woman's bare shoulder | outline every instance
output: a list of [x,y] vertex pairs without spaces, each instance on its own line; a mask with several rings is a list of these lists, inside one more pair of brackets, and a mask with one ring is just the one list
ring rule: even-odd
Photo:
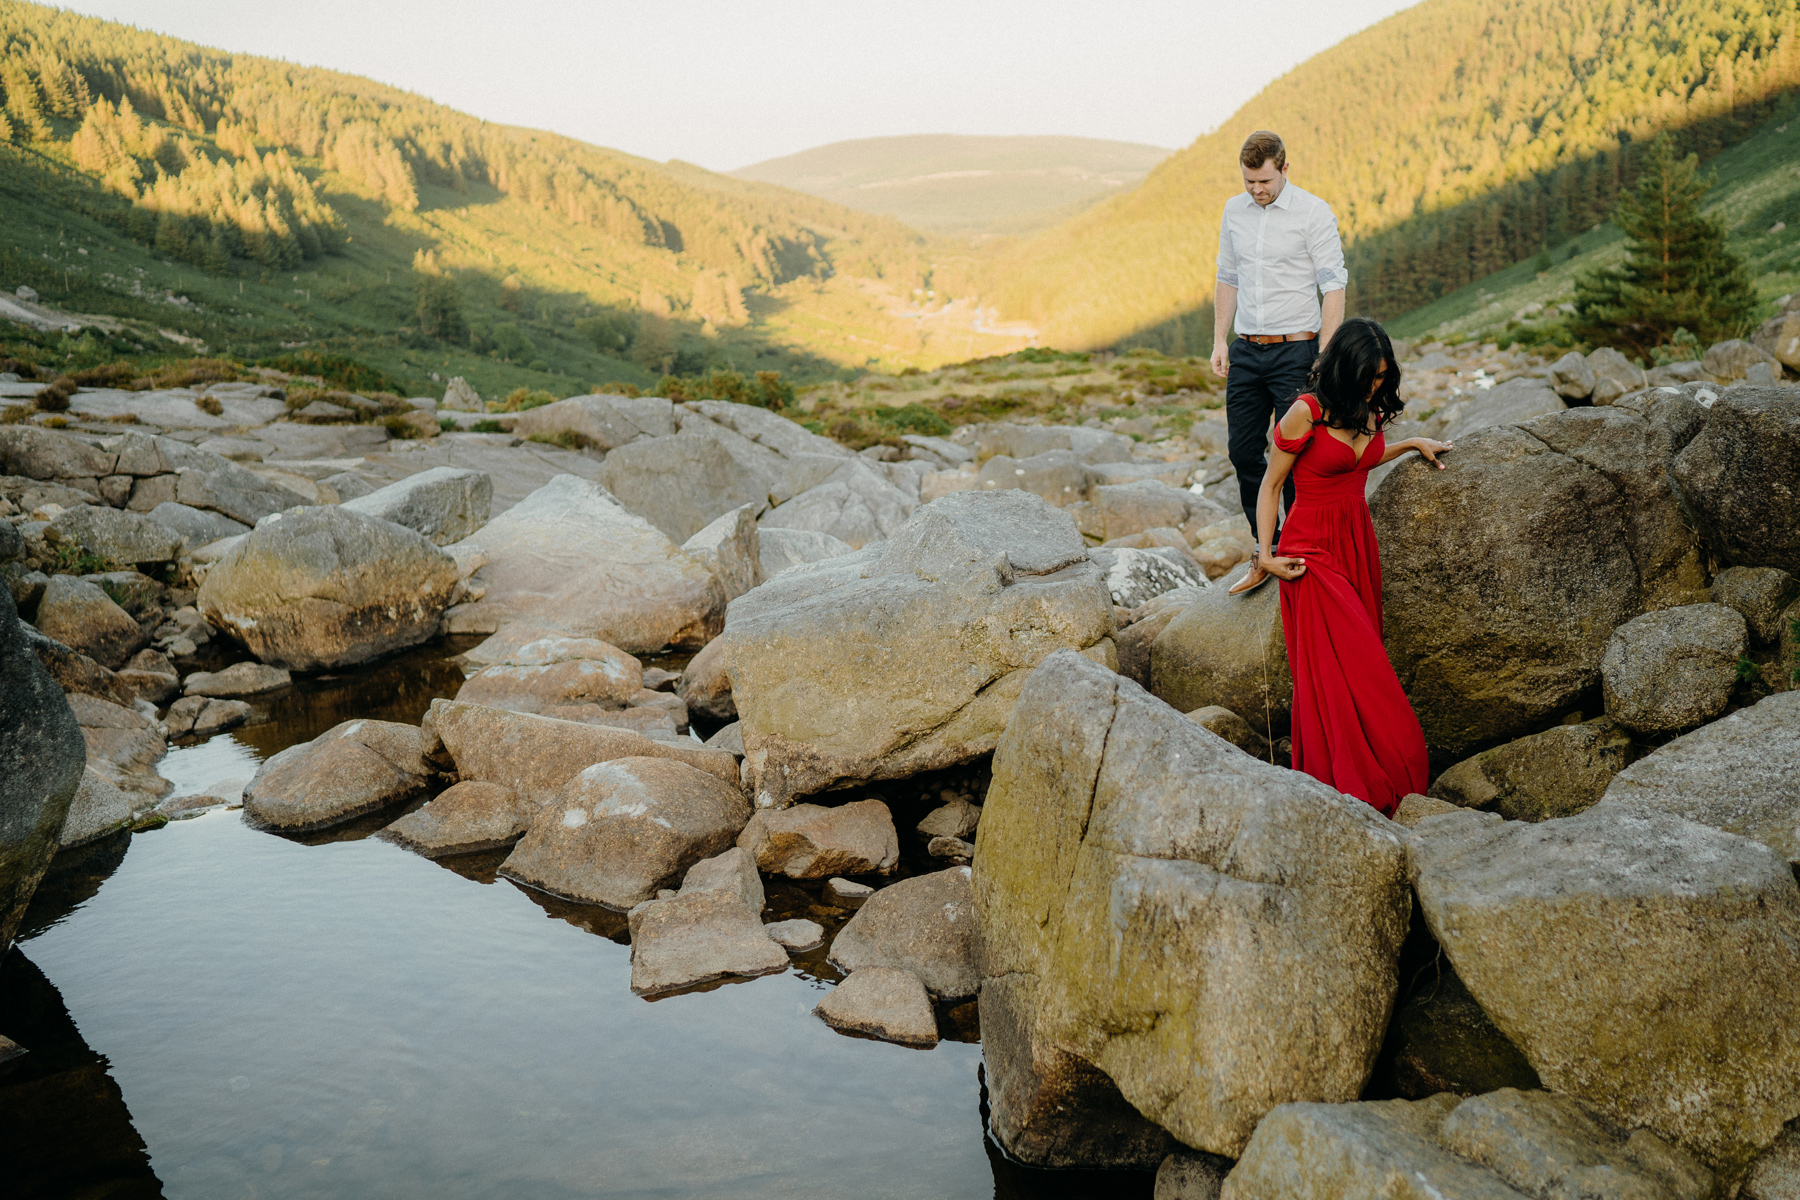
[[1314,423],[1311,410],[1304,400],[1296,399],[1293,404],[1277,425],[1282,435],[1291,440],[1304,436]]

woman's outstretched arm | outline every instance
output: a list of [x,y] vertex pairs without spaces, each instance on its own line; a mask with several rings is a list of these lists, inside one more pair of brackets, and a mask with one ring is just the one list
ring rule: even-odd
[[1453,449],[1453,443],[1440,442],[1424,438],[1411,438],[1387,445],[1378,465],[1387,463],[1406,453],[1417,452],[1440,469],[1444,469],[1444,464],[1437,462],[1437,454]]

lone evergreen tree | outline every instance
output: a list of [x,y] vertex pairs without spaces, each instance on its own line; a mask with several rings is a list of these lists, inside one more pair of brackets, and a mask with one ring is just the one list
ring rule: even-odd
[[426,274],[419,278],[417,312],[420,334],[428,338],[446,341],[459,340],[467,335],[467,327],[461,311],[459,292],[454,282],[446,276]]
[[1727,248],[1723,223],[1702,213],[1700,205],[1713,180],[1699,176],[1695,154],[1677,159],[1671,137],[1663,133],[1652,143],[1635,190],[1621,195],[1614,219],[1628,237],[1627,261],[1620,268],[1595,272],[1577,280],[1573,333],[1592,344],[1621,346],[1648,360],[1652,348],[1668,343],[1679,329],[1693,330],[1704,344],[1736,336],[1754,313],[1755,292],[1744,262]]

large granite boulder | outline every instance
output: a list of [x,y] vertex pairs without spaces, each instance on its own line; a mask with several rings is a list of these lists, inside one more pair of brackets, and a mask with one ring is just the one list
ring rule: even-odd
[[1231,597],[1223,587],[1180,594],[1185,603],[1159,614],[1164,622],[1160,633],[1153,634],[1154,622],[1130,639],[1135,642],[1149,634],[1149,690],[1182,713],[1212,706],[1225,707],[1245,720],[1259,735],[1272,739],[1286,733],[1291,715],[1293,690],[1276,584],[1266,584],[1251,593]]
[[1800,394],[1790,388],[1734,387],[1711,404],[1703,429],[1675,458],[1671,472],[1685,507],[1711,549],[1725,562],[1736,565],[1776,567],[1800,575],[1800,428]]
[[107,562],[128,565],[160,563],[174,559],[181,549],[182,539],[154,519],[140,514],[101,506],[84,505],[65,509],[44,530],[45,540],[74,546]]
[[716,518],[682,544],[682,552],[711,572],[719,582],[727,602],[758,586],[763,580],[759,532],[755,517],[758,505],[745,504]]
[[531,438],[570,435],[583,446],[610,451],[641,438],[667,436],[675,432],[672,401],[659,397],[630,397],[608,394],[593,394],[572,397],[520,413],[514,420],[512,431],[517,436]]
[[216,512],[206,511],[170,501],[155,504],[147,514],[150,519],[178,537],[183,551],[191,551],[225,538],[246,534],[251,531],[249,526]]
[[917,506],[917,498],[902,491],[870,460],[856,457],[840,460],[823,479],[768,511],[759,522],[764,529],[795,529],[827,534],[856,549],[894,535]]
[[34,890],[55,853],[73,799],[83,778],[86,750],[79,725],[67,699],[41,663],[17,615],[10,594],[0,588],[0,956],[8,950]]
[[265,663],[304,671],[329,669],[360,663],[435,637],[458,580],[455,561],[418,532],[337,506],[303,508],[265,522],[236,544],[207,572],[196,603],[210,625],[229,634]]
[[1028,670],[1057,648],[1076,647],[1114,663],[1111,602],[1071,518],[1026,492],[955,493],[920,509],[884,548],[788,571],[735,601],[722,641],[758,807],[783,807],[800,795],[874,779],[904,777],[970,760],[993,750]]
[[1071,652],[1058,652],[1030,675],[993,760],[993,777],[977,835],[973,891],[984,954],[981,1004],[993,1133],[1004,1148],[1024,1161],[1048,1164],[1158,1162],[1158,1143],[1120,1115],[1092,1068],[1145,1117],[1195,1148],[1235,1157],[1269,1109],[1293,1100],[1345,1101],[1357,1098],[1368,1079],[1397,994],[1397,957],[1410,921],[1402,833],[1369,807],[1307,777],[1257,761],[1122,678]]
[[1276,1108],[1259,1128],[1219,1192],[1223,1200],[1338,1200],[1345,1197],[1379,1197],[1406,1200],[1707,1200],[1716,1195],[1714,1174],[1689,1154],[1655,1136],[1626,1126],[1565,1095],[1508,1088],[1466,1099],[1445,1092],[1416,1102],[1394,1100],[1341,1104],[1295,1103]]
[[852,973],[871,968],[890,968],[906,971],[917,977],[934,997],[946,1000],[974,997],[981,981],[976,962],[976,933],[970,867],[962,866],[907,879],[876,891],[836,936],[830,954],[831,964]]
[[1746,622],[1738,612],[1719,604],[1692,604],[1648,613],[1622,624],[1609,638],[1601,662],[1604,703],[1608,716],[1626,728],[1642,733],[1663,733],[1692,728],[1717,717],[1725,710],[1736,682],[1736,665],[1748,646]]
[[618,759],[651,757],[675,760],[706,771],[722,781],[736,785],[739,775],[736,756],[726,751],[660,741],[629,730],[503,710],[461,701],[434,700],[419,731],[425,755],[456,771],[459,778],[499,784],[512,790],[535,812],[556,803],[568,782],[589,766]]
[[832,535],[812,530],[772,527],[759,528],[758,547],[760,572],[762,579],[768,579],[789,568],[842,556],[853,552],[854,548]]
[[1157,528],[1172,527],[1185,531],[1198,530],[1229,518],[1231,514],[1218,504],[1183,488],[1177,488],[1152,478],[1128,483],[1097,486],[1091,489],[1087,501],[1070,506],[1083,535],[1103,542]]
[[739,788],[683,762],[645,757],[599,762],[580,771],[565,787],[558,801],[533,819],[530,830],[501,866],[501,873],[519,883],[570,900],[624,910],[656,896],[659,889],[678,883],[690,867],[729,848],[751,813]]
[[343,509],[399,524],[424,535],[435,545],[442,546],[461,541],[481,528],[488,521],[493,493],[492,481],[486,472],[448,467],[435,467],[342,503]]
[[1457,442],[1478,430],[1503,425],[1516,425],[1545,414],[1564,411],[1567,407],[1562,397],[1542,380],[1521,377],[1446,405],[1434,418],[1435,432],[1431,435],[1446,441]]
[[246,819],[262,827],[283,832],[302,832],[328,827],[425,792],[437,772],[421,756],[418,729],[401,723],[358,719],[341,723],[312,741],[289,747],[263,762],[243,792]]
[[1621,772],[1604,792],[1603,806],[1643,813],[1664,813],[1764,842],[1789,862],[1800,866],[1800,691],[1779,693],[1669,742]]
[[544,637],[527,643],[515,651],[499,655],[500,661],[486,667],[467,679],[457,693],[456,700],[520,712],[543,712],[555,706],[574,704],[597,704],[614,709],[628,705],[643,687],[641,662],[615,647],[591,638]]
[[1786,859],[1763,844],[1658,812],[1638,812],[1603,803],[1577,816],[1535,824],[1507,822],[1492,814],[1462,813],[1431,817],[1414,828],[1408,843],[1409,871],[1427,924],[1473,997],[1527,1058],[1547,1088],[1583,1099],[1623,1122],[1685,1146],[1729,1178],[1740,1170],[1800,1112],[1800,894]]
[[1576,409],[1463,437],[1441,472],[1417,459],[1402,459],[1375,493],[1371,508],[1383,551],[1385,644],[1433,749],[1453,755],[1530,731],[1562,712],[1599,683],[1600,659],[1611,631],[1641,612],[1694,597],[1705,585],[1698,544],[1679,511],[1668,481],[1667,462],[1695,427],[1692,416],[1704,412],[1684,393],[1670,393],[1640,412],[1621,406]]
[[149,641],[148,634],[96,584],[72,575],[58,574],[50,577],[37,607],[36,626],[45,636],[86,655],[109,669],[118,670]]
[[600,477],[607,490],[628,510],[645,519],[675,542],[685,541],[721,515],[748,503],[758,512],[767,504],[775,473],[734,456],[721,440],[703,433],[687,433],[638,440],[609,453]]
[[1634,753],[1630,735],[1609,718],[1561,726],[1484,751],[1445,770],[1431,785],[1430,795],[1462,807],[1492,810],[1509,820],[1533,822],[1573,815],[1597,803],[1615,778],[1630,762]]
[[629,511],[603,487],[572,475],[557,476],[453,549],[478,549],[488,560],[470,579],[483,593],[479,599],[452,610],[446,625],[451,632],[493,632],[506,622],[528,621],[578,637],[597,638],[635,655],[671,646],[699,647],[716,634],[724,617],[724,590],[711,571],[682,553],[677,544],[651,523]]

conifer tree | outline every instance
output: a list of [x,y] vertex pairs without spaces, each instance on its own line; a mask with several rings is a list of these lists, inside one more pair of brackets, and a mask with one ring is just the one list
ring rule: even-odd
[[1666,133],[1653,141],[1635,189],[1622,194],[1614,218],[1629,240],[1627,258],[1620,268],[1595,272],[1577,281],[1573,332],[1585,341],[1627,348],[1646,360],[1654,347],[1670,342],[1678,329],[1691,330],[1704,344],[1738,335],[1749,322],[1755,306],[1755,292],[1745,263],[1727,248],[1724,225],[1702,212],[1701,203],[1713,180],[1698,173],[1696,155],[1677,159],[1671,138]]

